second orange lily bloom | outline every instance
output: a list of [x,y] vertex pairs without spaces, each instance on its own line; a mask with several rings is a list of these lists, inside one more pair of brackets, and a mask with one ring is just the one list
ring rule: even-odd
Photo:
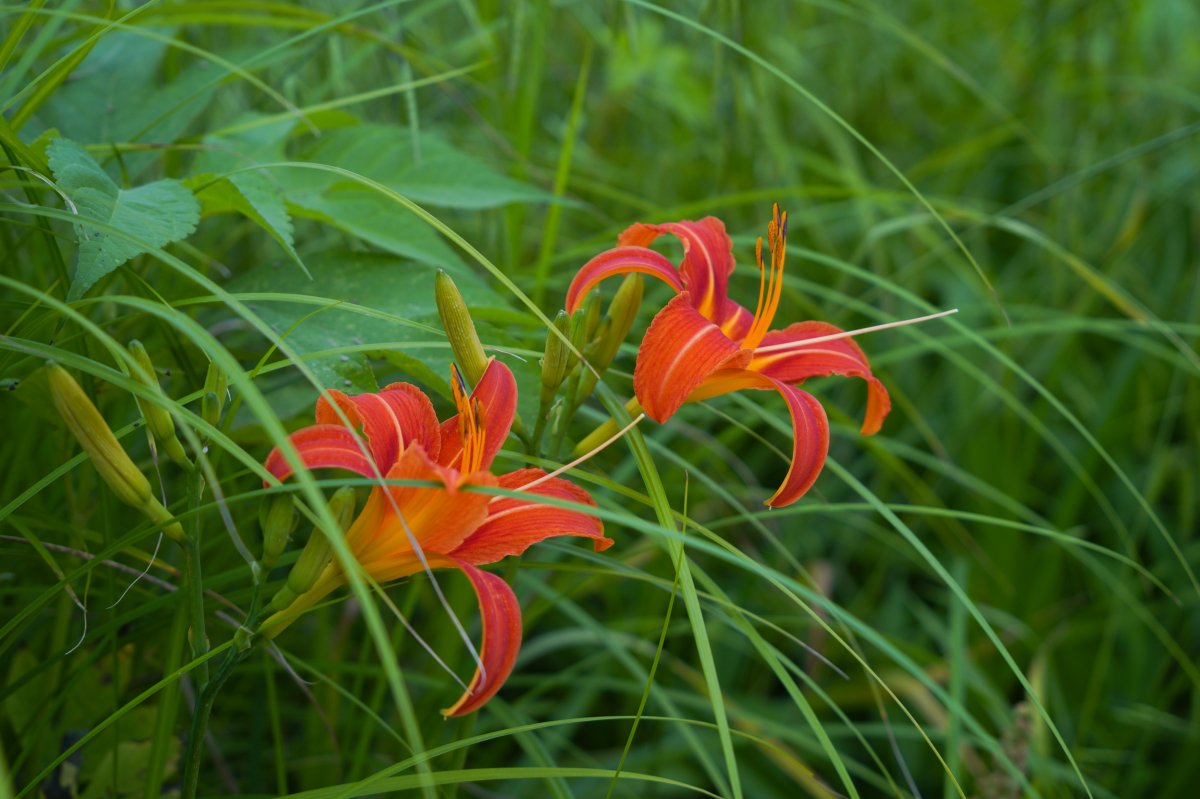
[[[775,390],[785,399],[790,412],[794,436],[791,464],[783,483],[766,504],[776,508],[795,502],[812,486],[825,462],[829,442],[828,419],[818,399],[796,386],[811,377],[835,375],[862,377],[868,384],[867,410],[861,431],[866,436],[878,431],[891,406],[886,388],[872,373],[863,351],[842,330],[821,321],[798,322],[780,330],[770,330],[782,296],[787,216],[775,207],[768,233],[770,264],[763,263],[763,239],[759,238],[756,255],[761,277],[757,308],[753,314],[728,296],[728,281],[734,267],[732,243],[722,222],[714,217],[656,225],[636,223],[619,236],[617,247],[596,256],[581,268],[567,292],[567,312],[574,312],[596,283],[612,275],[635,272],[651,275],[670,285],[677,294],[652,320],[639,349],[634,375],[634,393],[647,415],[660,423],[671,417],[685,402],[698,401],[745,388]],[[671,234],[683,243],[684,255],[679,267],[647,246],[662,234]]]
[[[352,396],[330,390],[337,409],[321,398],[316,405],[316,424],[291,434],[290,440],[307,469],[340,468],[377,480],[422,481],[435,485],[379,485],[372,488],[366,505],[345,534],[346,544],[365,573],[379,585],[429,569],[457,568],[470,580],[479,601],[484,635],[479,655],[481,665],[466,691],[444,714],[453,717],[477,710],[496,693],[513,668],[522,638],[521,610],[513,591],[502,578],[476,568],[525,551],[530,545],[550,537],[566,535],[591,538],[597,552],[613,544],[594,515],[545,503],[544,498],[594,506],[587,491],[537,469],[523,469],[495,476],[489,467],[512,427],[518,390],[510,369],[492,359],[470,397],[460,387],[456,372],[452,381],[458,414],[440,424],[428,396],[411,384],[395,383],[378,392]],[[313,586],[263,624],[264,634],[274,637],[301,613],[347,582],[342,566],[335,558],[324,569]],[[270,453],[264,465],[277,479],[286,479],[294,471],[278,447]],[[499,488],[523,493],[521,498],[461,490],[472,487]],[[361,426],[366,445],[352,428]]]

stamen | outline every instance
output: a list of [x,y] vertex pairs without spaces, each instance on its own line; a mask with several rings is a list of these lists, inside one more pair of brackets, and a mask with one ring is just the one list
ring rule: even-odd
[[811,338],[796,342],[788,342],[762,347],[755,349],[755,355],[766,354],[795,349],[800,349],[815,344],[852,337],[861,334],[915,324],[954,314],[958,312],[957,308],[924,316],[890,322],[829,335]]
[[469,396],[464,382],[456,367],[452,366],[452,393],[458,413],[458,425],[462,448],[460,471],[466,475],[478,470],[482,466],[486,445],[486,438],[482,413],[477,399]]
[[[645,413],[641,413],[616,433],[593,449],[572,461],[547,474],[512,490],[516,491],[524,491],[532,488],[580,465],[593,457],[624,436],[645,418]],[[502,498],[498,496],[494,499]]]
[[756,248],[756,258],[760,272],[760,287],[759,300],[750,330],[740,345],[745,349],[754,349],[768,331],[781,301],[783,285],[783,272],[786,249],[786,231],[787,213],[779,211],[778,204],[774,204],[772,218],[768,228],[768,240],[771,256],[769,271],[764,265],[762,257],[762,240],[760,236]]

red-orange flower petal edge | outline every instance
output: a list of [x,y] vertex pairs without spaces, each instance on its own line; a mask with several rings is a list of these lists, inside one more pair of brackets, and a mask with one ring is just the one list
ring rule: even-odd
[[[595,507],[595,503],[585,490],[565,480],[552,478],[538,483],[524,492],[529,498],[495,496],[488,508],[488,518],[450,556],[475,565],[497,562],[507,556],[522,554],[529,546],[551,537],[562,536],[578,536],[592,539],[596,551],[603,551],[614,543],[603,535],[603,523],[595,516],[579,511],[555,506],[539,501],[538,497],[547,497]],[[516,471],[499,477],[499,488],[518,490],[545,477],[545,471],[531,468]]]
[[[470,402],[477,404],[479,421],[482,425],[484,441],[480,469],[488,469],[498,451],[504,443],[512,426],[517,404],[517,386],[514,376],[507,366],[493,358],[470,396]],[[441,424],[441,445],[438,461],[443,465],[459,468],[463,449],[462,431],[460,430],[459,415],[455,415]]]
[[566,312],[573,313],[590,290],[603,279],[620,274],[637,272],[655,277],[670,285],[678,294],[684,287],[679,274],[675,267],[666,257],[648,248],[637,246],[618,246],[594,257],[581,268],[572,281],[567,293]]
[[483,670],[478,669],[468,685],[468,690],[452,705],[441,712],[447,717],[466,715],[478,709],[493,697],[511,673],[519,651],[522,635],[521,610],[513,591],[503,579],[461,561],[453,561],[471,581],[479,603],[482,621],[482,641],[479,652]]
[[[416,386],[405,383],[394,383],[377,392],[350,396],[334,389],[328,392],[352,426],[361,425],[368,440],[373,458],[382,471],[386,471],[410,442],[420,443],[432,457],[437,457],[440,440],[436,413],[427,396]],[[316,420],[318,424],[343,425],[342,416],[321,396],[316,405]]]
[[618,245],[647,246],[660,235],[672,234],[683,244],[684,254],[679,270],[682,280],[683,289],[689,292],[697,308],[705,316],[717,322],[716,314],[722,310],[720,306],[727,294],[728,279],[735,266],[731,241],[721,220],[710,216],[697,221],[686,220],[678,222],[658,224],[637,223],[629,227],[618,239]]
[[638,355],[634,373],[634,391],[647,416],[661,423],[672,416],[703,380],[718,369],[742,366],[749,360],[749,352],[744,352],[715,325],[694,308],[689,293],[685,292],[670,301],[653,319],[643,339]]
[[796,501],[810,489],[821,471],[826,460],[829,443],[829,434],[827,417],[819,401],[807,392],[760,373],[738,369],[719,372],[710,377],[690,399],[696,401],[743,389],[774,389],[783,397],[788,406],[793,429],[793,449],[788,473],[780,487],[764,504],[776,508],[788,505]]
[[890,397],[883,383],[874,376],[865,355],[856,342],[847,337],[804,346],[805,340],[844,333],[838,328],[825,322],[808,321],[793,324],[782,330],[769,332],[762,341],[763,347],[796,343],[796,349],[781,350],[756,355],[747,367],[787,383],[794,384],[812,377],[835,375],[859,377],[868,383],[868,403],[861,431],[864,436],[878,432],[891,407]]
[[[378,476],[370,459],[364,452],[365,442],[361,442],[351,430],[341,425],[326,424],[310,426],[297,431],[288,438],[299,454],[301,462],[310,469],[323,468],[340,468],[355,472],[365,477],[373,478]],[[269,454],[263,466],[282,482],[295,472],[277,446]]]

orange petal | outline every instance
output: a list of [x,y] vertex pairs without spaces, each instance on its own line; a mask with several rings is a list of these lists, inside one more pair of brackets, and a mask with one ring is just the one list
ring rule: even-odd
[[573,313],[586,295],[601,280],[619,274],[636,272],[651,275],[669,284],[677,293],[684,290],[679,275],[673,264],[661,254],[641,246],[620,246],[601,253],[590,260],[579,270],[568,289],[566,307],[567,313]]
[[722,221],[714,217],[706,217],[698,221],[685,221],[655,225],[638,223],[629,228],[618,238],[618,245],[647,246],[660,235],[670,233],[683,243],[684,255],[679,271],[682,278],[682,288],[690,293],[697,308],[705,317],[716,321],[727,295],[728,279],[734,268],[732,244]]
[[[861,431],[865,435],[875,434],[880,428],[891,407],[890,397],[885,387],[872,373],[865,355],[856,343],[849,338],[820,342],[809,347],[800,346],[796,349],[757,354],[746,368],[790,384],[795,384],[812,377],[835,375],[860,377],[867,381],[868,387],[867,409]],[[824,322],[808,321],[794,324],[783,330],[768,333],[760,344],[764,347],[792,343],[799,344],[807,339],[836,335],[844,331]]]
[[472,583],[480,605],[482,625],[482,641],[479,654],[483,669],[477,669],[464,694],[450,707],[441,711],[445,717],[466,715],[482,707],[501,687],[513,669],[521,643],[522,631],[521,610],[514,593],[504,580],[462,561],[454,561]]
[[753,315],[750,311],[733,300],[727,298],[722,305],[721,311],[713,321],[718,324],[725,335],[736,342],[740,342],[749,332],[753,324]]
[[394,559],[413,552],[413,540],[427,554],[447,554],[454,550],[485,521],[491,496],[483,493],[460,491],[465,486],[495,486],[496,477],[486,470],[463,476],[455,469],[436,464],[419,445],[412,445],[404,451],[386,476],[390,480],[426,481],[436,483],[436,487],[412,486],[389,486],[391,500],[385,520],[381,523],[377,538],[359,560],[375,562],[380,559]]
[[[512,426],[517,404],[517,385],[511,370],[504,364],[492,358],[471,395],[472,400],[477,401],[485,438],[484,453],[480,468],[489,469],[496,453],[503,445]],[[441,424],[441,445],[437,460],[445,466],[458,467],[462,451],[462,442],[458,425],[458,416],[454,415]]]
[[790,467],[783,483],[777,491],[765,504],[771,507],[783,507],[796,501],[811,487],[822,469],[827,456],[829,437],[827,417],[819,401],[809,393],[761,373],[740,369],[717,372],[688,399],[695,401],[742,389],[775,389],[787,402],[792,421],[794,440]]
[[[593,515],[540,502],[536,497],[547,497],[592,506],[596,505],[587,492],[569,481],[553,478],[541,482],[524,492],[529,498],[494,497],[488,508],[488,517],[450,556],[475,565],[492,563],[511,555],[520,555],[530,546],[547,538],[558,536],[578,536],[592,538],[596,552],[606,549],[614,542],[603,536],[603,523]],[[539,469],[522,469],[499,477],[499,487],[516,490],[544,477],[546,473]]]
[[749,357],[713,323],[693,307],[687,291],[669,302],[653,319],[640,346],[634,373],[635,394],[647,415],[661,423],[673,415],[702,381],[718,369],[743,365]]
[[[301,462],[310,469],[323,468],[342,468],[369,478],[378,476],[371,461],[364,453],[364,446],[351,430],[341,425],[320,424],[307,427],[292,433],[289,439],[298,452]],[[281,481],[287,479],[295,471],[277,446],[269,454],[264,464],[266,469]]]
[[[350,396],[336,390],[329,390],[330,394],[352,426],[361,425],[369,443],[371,452],[379,468],[386,472],[409,443],[418,442],[432,455],[436,457],[440,441],[436,414],[428,397],[418,387],[405,383],[393,383],[379,392]],[[317,424],[344,425],[341,415],[322,397],[317,401],[316,418]]]

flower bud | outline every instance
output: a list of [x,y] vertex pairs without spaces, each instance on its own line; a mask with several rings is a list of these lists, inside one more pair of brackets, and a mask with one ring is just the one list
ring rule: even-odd
[[643,298],[644,284],[640,274],[630,274],[624,280],[614,296],[596,339],[585,355],[596,372],[586,371],[581,379],[577,401],[581,402],[589,396],[595,388],[598,378],[612,363],[636,318]]
[[583,339],[584,343],[591,342],[595,337],[601,321],[601,299],[598,291],[592,291],[585,300],[580,312],[584,322],[584,334]]
[[474,324],[463,298],[450,276],[443,270],[438,270],[435,280],[435,298],[438,312],[456,360],[470,386],[477,384],[486,369],[488,361]]
[[48,367],[48,381],[53,403],[73,434],[88,454],[101,477],[121,502],[141,510],[162,527],[164,532],[173,539],[181,541],[185,538],[182,529],[176,520],[155,497],[148,480],[132,461],[94,405],[71,375],[59,365],[51,363]]
[[204,387],[205,391],[202,401],[201,416],[209,425],[216,427],[219,423],[227,398],[227,378],[214,361],[210,362],[207,373]]
[[542,364],[541,381],[542,385],[540,399],[543,407],[549,404],[565,378],[573,358],[567,342],[572,336],[571,318],[564,311],[560,311],[554,320],[554,330],[548,331]]
[[263,536],[263,549],[262,562],[267,569],[271,568],[285,549],[292,533],[298,524],[298,518],[291,494],[270,494],[264,498],[259,510],[259,521]]
[[[283,610],[297,598],[312,587],[331,560],[331,548],[327,537],[321,530],[315,528],[310,534],[305,546],[288,576],[286,583],[273,597],[270,607],[271,611]],[[353,521],[356,502],[355,492],[352,486],[344,486],[334,493],[327,505],[343,533],[348,530]]]
[[[176,435],[173,418],[167,410],[155,401],[135,395],[136,401],[152,437],[170,459],[186,469],[191,469],[192,465]],[[146,386],[158,396],[163,396],[152,361],[141,342],[135,339],[129,343],[129,350],[140,369],[132,369],[131,374],[134,379]]]

